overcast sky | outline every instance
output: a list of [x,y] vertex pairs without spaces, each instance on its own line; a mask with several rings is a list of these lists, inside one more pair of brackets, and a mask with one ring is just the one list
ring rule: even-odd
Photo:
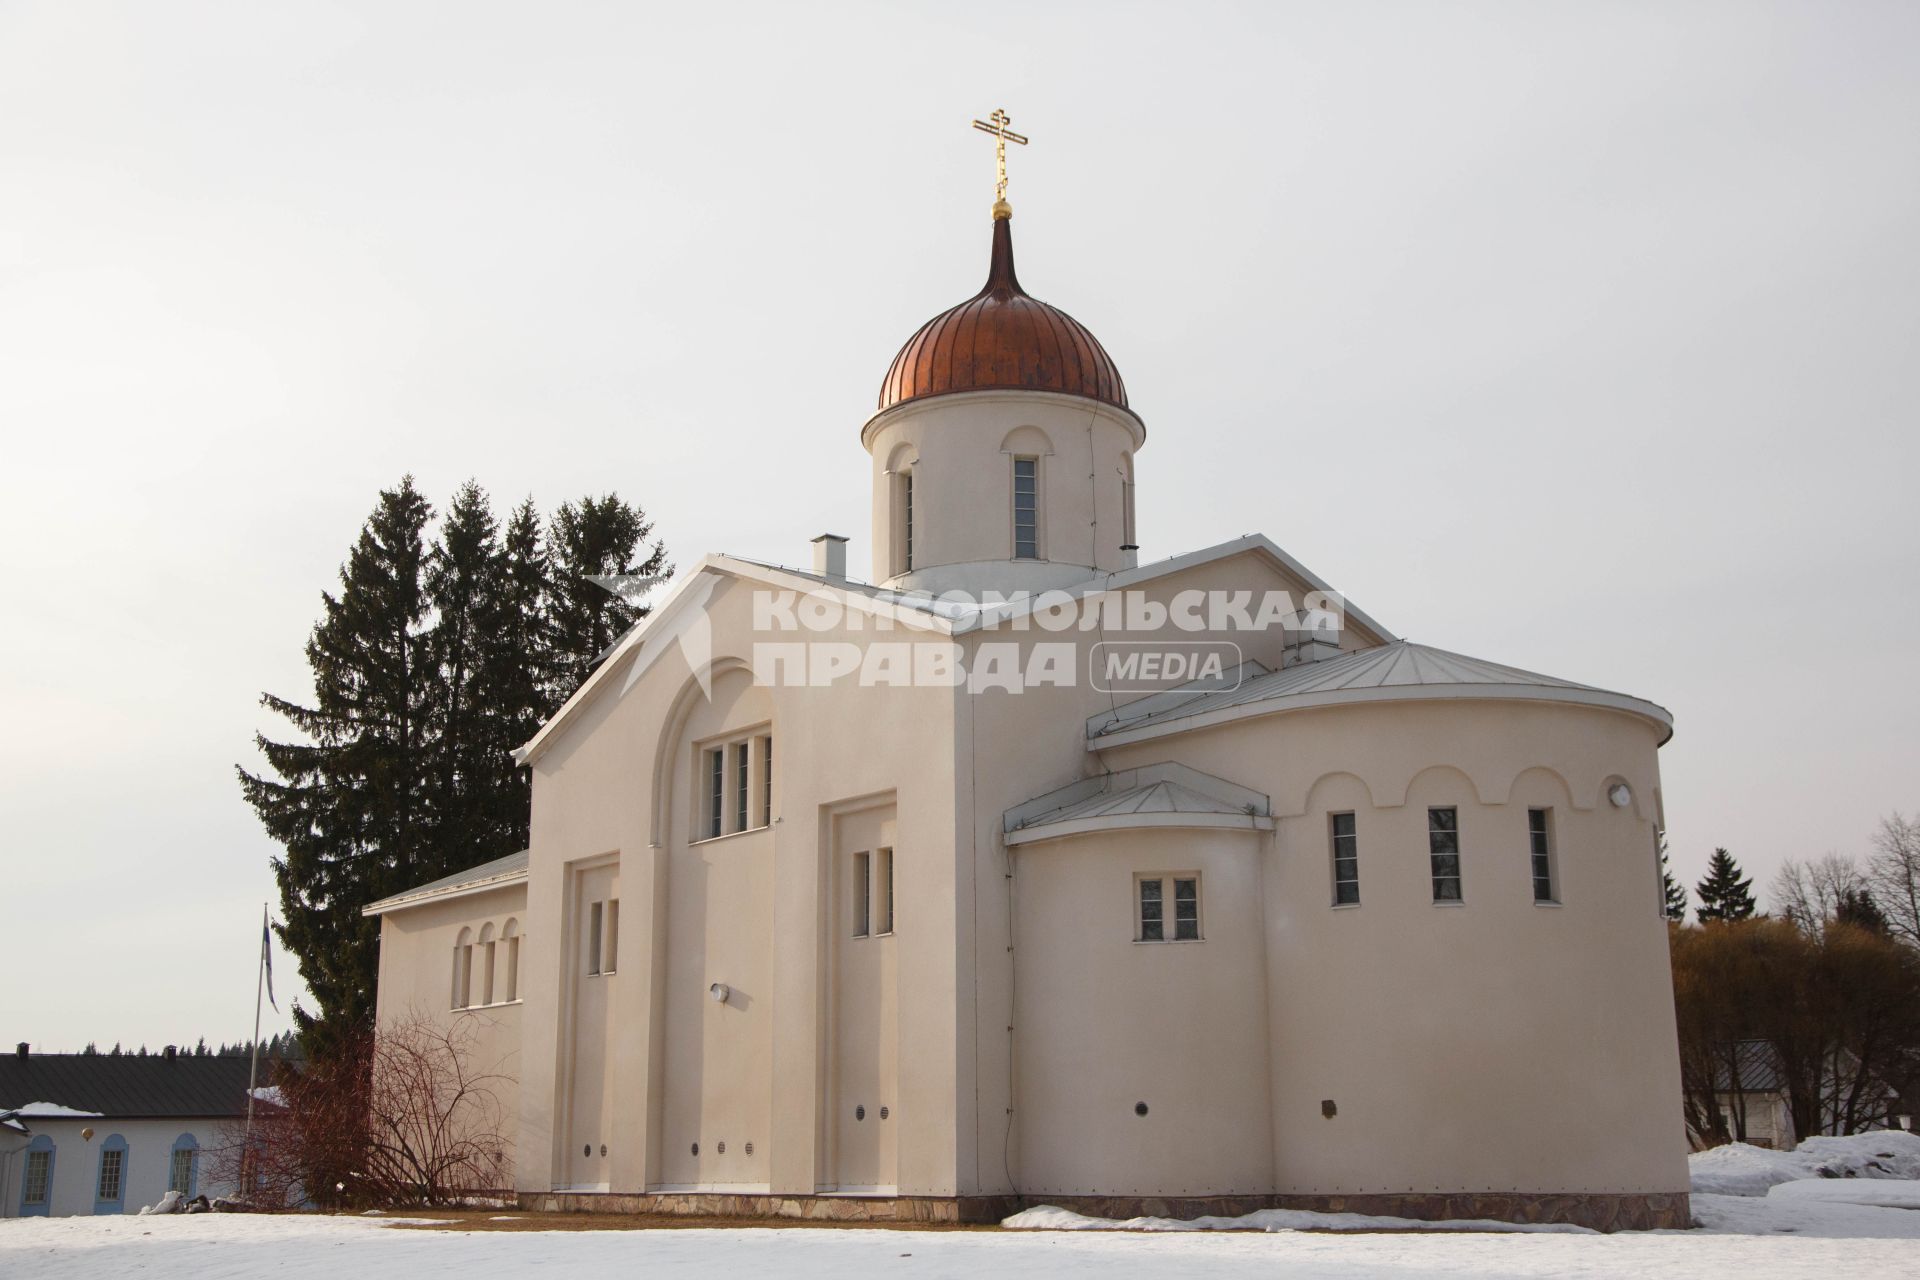
[[[813,533],[851,533],[854,571],[866,569],[868,463],[857,438],[893,352],[924,318],[974,292],[987,266],[992,143],[966,126],[1001,105],[1034,141],[1011,158],[1021,280],[1103,339],[1151,433],[1138,465],[1143,560],[1264,531],[1407,638],[1648,697],[1674,711],[1678,734],[1662,755],[1671,845],[1689,883],[1722,844],[1763,884],[1784,858],[1863,851],[1881,814],[1919,809],[1920,137],[1920,5],[1892,4],[728,4],[0,4],[0,573],[10,601],[0,633],[0,1041],[40,1046],[237,1039],[250,1032],[254,950],[273,850],[235,786],[268,691],[305,698],[304,638],[377,489],[410,472],[438,505],[471,476],[505,504],[615,490],[647,508],[680,564],[709,549],[804,564]],[[280,956],[281,1007],[298,984]]]

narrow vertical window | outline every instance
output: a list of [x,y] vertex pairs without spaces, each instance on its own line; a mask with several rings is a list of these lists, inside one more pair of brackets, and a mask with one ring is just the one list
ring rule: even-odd
[[1549,809],[1528,809],[1531,864],[1534,898],[1536,904],[1557,902],[1553,878]]
[[497,953],[497,942],[490,940],[484,944],[483,966],[482,1005],[489,1005],[495,1002],[495,964]]
[[742,831],[749,829],[749,780],[750,742],[743,741],[734,745],[735,790],[735,830]]
[[1199,940],[1197,878],[1175,878],[1174,883],[1174,904],[1175,940]]
[[168,1189],[191,1199],[197,1192],[197,1167],[198,1145],[192,1134],[183,1134],[176,1141],[170,1155]]
[[96,1194],[96,1213],[103,1207],[116,1206],[123,1198],[123,1188],[126,1152],[125,1142],[116,1135],[108,1139],[100,1154]]
[[853,937],[866,937],[870,935],[870,900],[871,880],[870,855],[864,851],[853,855]]
[[24,1170],[23,1203],[27,1206],[44,1206],[48,1204],[53,1151],[41,1149],[28,1151]]
[[725,755],[723,750],[715,749],[708,752],[709,772],[708,837],[716,837],[723,834]]
[[914,503],[914,475],[910,469],[902,473],[901,491],[902,495],[902,517],[903,571],[911,571],[914,567],[914,542],[915,526]]
[[875,933],[880,935],[891,934],[894,930],[894,859],[892,849],[882,848],[874,853],[874,899],[872,913]]
[[589,906],[589,930],[587,952],[588,976],[601,974],[601,952],[603,941],[603,903],[596,901]]
[[1123,456],[1121,490],[1121,508],[1123,541],[1121,550],[1138,550],[1135,520],[1135,487],[1133,476],[1131,456]]
[[1331,815],[1332,850],[1334,879],[1334,904],[1339,905],[1357,905],[1360,901],[1357,862],[1357,834],[1354,813],[1339,813]]
[[761,739],[762,756],[761,765],[762,796],[761,801],[761,826],[770,825],[772,821],[772,793],[773,741],[771,735]]
[[459,958],[459,975],[458,982],[459,996],[458,1007],[470,1007],[472,1003],[472,975],[474,956],[474,947],[470,942],[460,947]]
[[506,938],[505,984],[504,998],[508,1003],[518,999],[517,988],[517,977],[521,939],[516,932]]
[[1463,901],[1457,811],[1454,807],[1429,808],[1429,836],[1432,898],[1435,903]]
[[611,974],[617,971],[617,955],[619,936],[619,900],[615,898],[607,901],[604,932],[605,936],[603,958],[601,969],[602,974]]
[[1164,921],[1163,882],[1158,879],[1140,879],[1138,883],[1138,909],[1137,932],[1138,940],[1156,942],[1165,940]]
[[1014,558],[1030,559],[1038,558],[1037,517],[1037,458],[1017,457],[1013,459],[1013,500]]

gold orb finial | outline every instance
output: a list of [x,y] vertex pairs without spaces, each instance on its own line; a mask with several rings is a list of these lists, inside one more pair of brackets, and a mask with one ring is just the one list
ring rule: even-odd
[[1011,205],[1004,199],[997,199],[992,206],[992,216],[994,220],[1010,220],[1012,213]]

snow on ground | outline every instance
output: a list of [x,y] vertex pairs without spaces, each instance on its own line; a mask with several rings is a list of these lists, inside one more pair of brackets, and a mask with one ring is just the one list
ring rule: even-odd
[[1386,1216],[1271,1209],[1234,1217],[1203,1216],[1192,1219],[1142,1217],[1120,1220],[1088,1217],[1057,1206],[1044,1205],[1022,1211],[1002,1221],[1002,1227],[1018,1230],[1086,1230],[1161,1232],[1202,1231],[1368,1231],[1399,1230],[1574,1234],[1598,1234],[1591,1229],[1569,1224],[1522,1224],[1480,1219],[1429,1221]]
[[994,1279],[1107,1280],[1135,1272],[1179,1274],[1204,1269],[1208,1276],[1358,1280],[1362,1277],[1661,1277],[1666,1280],[1910,1277],[1919,1256],[1920,1212],[1783,1198],[1702,1196],[1713,1230],[1620,1234],[1201,1232],[1159,1234],[1107,1231],[904,1231],[810,1228],[677,1229],[634,1231],[422,1231],[397,1228],[392,1219],[303,1215],[37,1218],[0,1220],[0,1274],[11,1280],[63,1280],[135,1274],[151,1280],[341,1280],[507,1280],[574,1280],[601,1275],[819,1277],[878,1274],[901,1278],[991,1275]]
[[1047,1207],[1016,1214],[1010,1231],[895,1231],[872,1229],[772,1228],[632,1230],[410,1230],[397,1218],[220,1214],[0,1220],[0,1275],[10,1280],[67,1280],[136,1273],[151,1280],[341,1280],[546,1280],[577,1280],[598,1275],[832,1277],[884,1272],[891,1278],[991,1275],[996,1279],[1116,1280],[1116,1273],[1205,1271],[1222,1277],[1358,1280],[1362,1277],[1661,1277],[1668,1280],[1910,1277],[1920,1270],[1920,1136],[1882,1133],[1810,1140],[1794,1153],[1728,1146],[1692,1157],[1696,1231],[1599,1233],[1470,1223],[1435,1223],[1271,1210],[1239,1220],[1106,1222]]
[[1779,1151],[1736,1143],[1693,1154],[1690,1158],[1693,1191],[1736,1196],[1763,1196],[1774,1185],[1805,1179],[1867,1178],[1874,1179],[1920,1179],[1920,1135],[1895,1130],[1840,1137],[1812,1137],[1792,1151]]

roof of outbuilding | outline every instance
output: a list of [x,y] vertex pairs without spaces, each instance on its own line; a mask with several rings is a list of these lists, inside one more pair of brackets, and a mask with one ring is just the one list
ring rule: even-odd
[[1006,843],[1017,844],[1074,834],[1148,827],[1271,829],[1273,824],[1268,796],[1175,762],[1164,762],[1080,780],[1009,810],[1004,818]]
[[361,910],[363,916],[375,915],[418,902],[515,882],[525,878],[529,865],[530,851],[522,850],[415,887],[371,904]]
[[[236,1118],[245,1115],[251,1062],[248,1057],[178,1055],[170,1061],[164,1054],[132,1055],[123,1054],[8,1054],[0,1058],[0,1113],[42,1102],[111,1119],[162,1118]],[[261,1079],[268,1075],[263,1061]]]
[[1174,689],[1088,719],[1087,736],[1096,742],[1129,741],[1263,713],[1363,702],[1461,698],[1517,699],[1599,706],[1641,716],[1662,725],[1670,738],[1672,716],[1659,705],[1623,694],[1405,641],[1394,642],[1256,675],[1232,688],[1194,686],[1184,698]]

